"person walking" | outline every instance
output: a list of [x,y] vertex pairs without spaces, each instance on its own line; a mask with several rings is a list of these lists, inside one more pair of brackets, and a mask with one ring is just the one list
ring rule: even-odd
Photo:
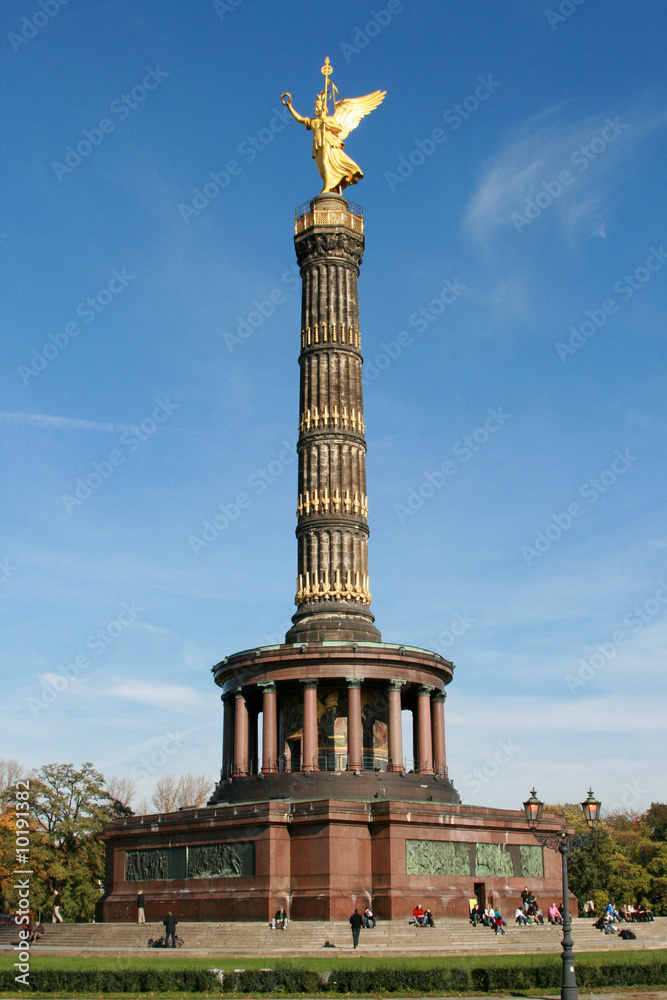
[[53,888],[54,899],[53,904],[52,923],[59,923],[63,922],[63,918],[60,912],[60,908],[62,904],[62,900],[59,891]]
[[143,892],[139,892],[137,899],[137,922],[140,924],[145,924],[145,898]]
[[353,947],[355,950],[358,946],[360,931],[363,925],[363,918],[356,908],[349,921],[352,931]]
[[176,936],[175,931],[177,922],[170,911],[169,911],[163,923],[165,927],[165,947],[169,948],[169,941],[171,936],[172,948],[176,948]]

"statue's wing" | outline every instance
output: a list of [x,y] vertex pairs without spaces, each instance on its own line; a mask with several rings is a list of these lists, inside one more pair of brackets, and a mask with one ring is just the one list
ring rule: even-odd
[[387,92],[378,90],[370,94],[361,97],[341,100],[336,103],[333,118],[341,127],[340,138],[344,139],[359,123],[362,118],[376,108],[383,100]]

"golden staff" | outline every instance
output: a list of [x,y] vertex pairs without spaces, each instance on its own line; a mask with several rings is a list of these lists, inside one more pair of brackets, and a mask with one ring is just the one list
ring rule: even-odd
[[[333,73],[333,68],[330,63],[330,58],[326,56],[324,65],[320,70],[325,77],[324,100],[325,115],[328,115],[328,96],[329,76]],[[333,81],[331,81],[331,96],[334,112],[335,110],[335,95],[336,93],[340,99],[341,96]]]

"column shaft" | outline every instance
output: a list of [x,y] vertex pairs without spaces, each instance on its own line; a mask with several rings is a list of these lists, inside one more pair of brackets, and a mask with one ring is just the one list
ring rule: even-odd
[[419,761],[419,774],[433,774],[433,758],[432,743],[430,697],[431,688],[425,685],[418,689],[418,739]]
[[263,740],[262,773],[274,773],[278,770],[277,735],[277,700],[275,684],[265,684],[263,691]]
[[314,198],[310,211],[297,219],[295,246],[303,283],[300,370],[300,414],[298,443],[297,554],[297,609],[286,642],[363,639],[381,641],[369,608],[371,601],[368,574],[368,505],[365,464],[366,453],[357,282],[364,244],[362,216],[350,211],[346,199],[331,193]]
[[391,683],[388,689],[388,717],[389,739],[389,763],[387,768],[391,771],[400,772],[404,771],[403,758],[402,725],[401,708],[401,684]]
[[230,777],[233,771],[234,743],[234,699],[232,695],[227,694],[222,696],[223,704],[223,747],[222,770],[222,778]]
[[348,715],[347,724],[348,730],[347,734],[348,744],[348,771],[363,770],[363,735],[361,713],[361,699],[360,680],[353,678],[348,678]]
[[235,707],[235,746],[234,775],[238,777],[248,775],[248,743],[249,733],[247,704],[241,689],[236,692]]
[[317,701],[317,681],[305,681],[303,695],[303,731],[302,754],[302,771],[312,771],[318,769]]
[[431,703],[432,719],[433,759],[434,772],[437,776],[444,777],[446,773],[445,725],[444,712],[444,705],[446,696],[445,692],[438,692],[433,697]]

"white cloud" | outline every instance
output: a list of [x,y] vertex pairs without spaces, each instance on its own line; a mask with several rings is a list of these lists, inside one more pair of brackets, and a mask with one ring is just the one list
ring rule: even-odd
[[42,414],[35,414],[12,412],[0,412],[0,422],[8,424],[41,427],[62,430],[89,430],[107,432],[131,431],[133,425],[90,421],[67,417]]
[[[482,181],[468,203],[465,218],[466,229],[481,243],[486,243],[495,230],[514,226],[512,215],[525,213],[526,201],[545,191],[544,185],[551,185],[552,201],[544,210],[556,212],[566,236],[570,239],[579,234],[607,236],[612,188],[628,183],[625,174],[617,169],[620,160],[632,164],[640,141],[667,124],[666,112],[642,116],[628,107],[622,113],[602,111],[597,115],[575,120],[567,119],[565,105],[556,105],[532,116],[508,132],[504,144],[485,166]],[[568,169],[572,182],[561,186],[557,176]]]
[[137,702],[166,709],[189,710],[208,708],[210,704],[210,699],[205,697],[193,688],[179,685],[172,685],[157,683],[148,683],[128,678],[118,678],[106,692],[104,697],[111,697],[133,702]]

